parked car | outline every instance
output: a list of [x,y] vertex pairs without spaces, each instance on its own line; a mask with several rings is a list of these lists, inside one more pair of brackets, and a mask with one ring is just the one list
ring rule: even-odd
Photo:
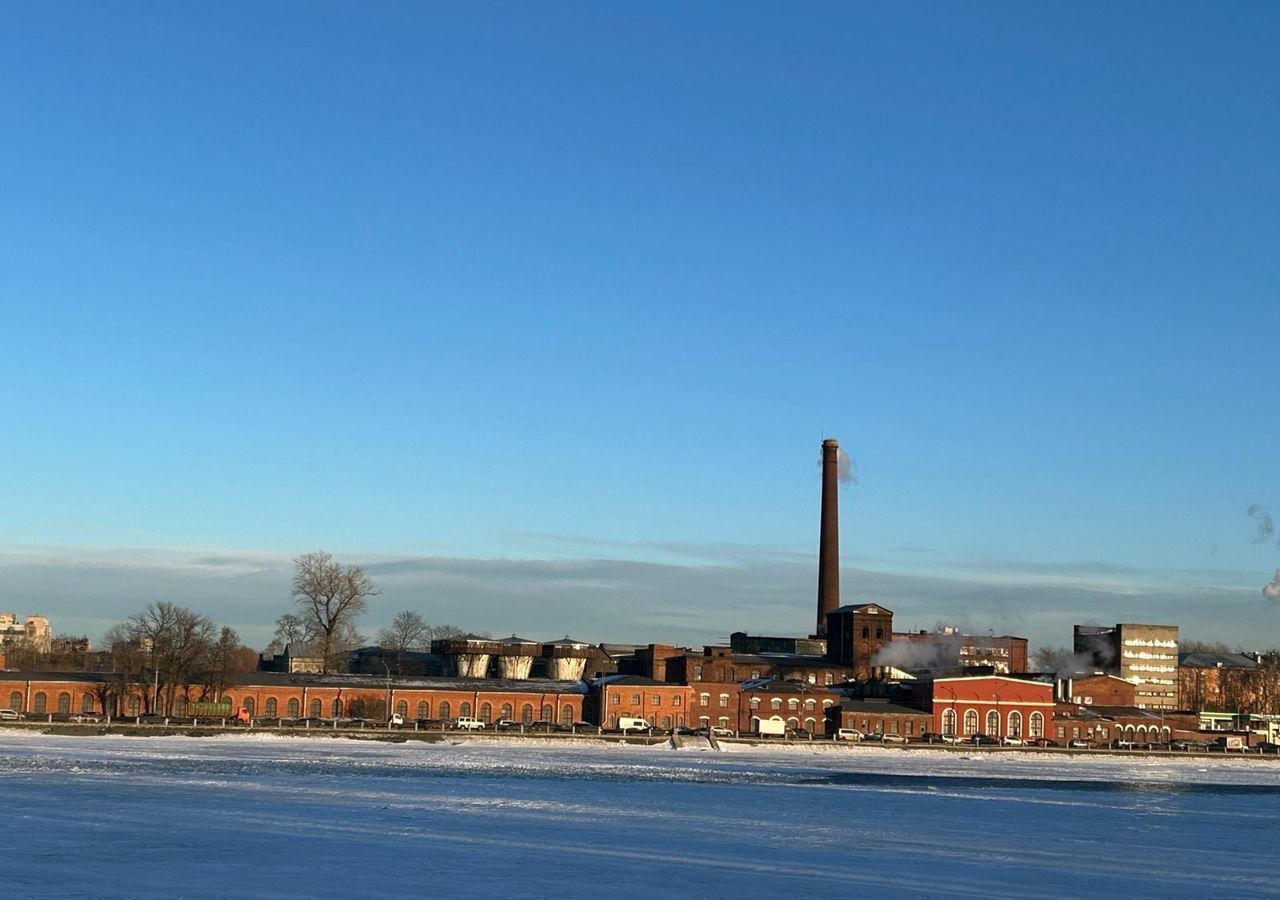
[[787,736],[794,739],[808,739],[812,735],[807,729],[801,728],[796,728],[794,729],[789,729],[786,733]]
[[513,720],[506,718],[501,718],[492,723],[492,727],[496,730],[509,730],[518,728],[519,724]]
[[317,717],[309,717],[300,719],[296,723],[297,727],[311,728],[324,727],[332,727],[332,721]]
[[970,743],[981,746],[992,746],[1000,743],[996,738],[986,734],[978,733],[971,736]]
[[1079,749],[1089,749],[1093,745],[1086,739],[1076,738],[1069,741],[1067,746],[1070,748]]
[[80,713],[71,716],[70,721],[77,723],[99,723],[103,721],[101,716],[91,713]]
[[711,726],[709,730],[710,736],[715,737],[734,737],[735,733],[732,729],[722,726]]
[[923,732],[919,737],[919,741],[932,744],[933,743],[943,742],[944,737],[941,733],[931,732]]
[[432,730],[443,730],[448,727],[448,723],[444,720],[437,718],[420,718],[416,720],[418,728]]
[[526,726],[526,730],[530,732],[541,733],[551,733],[559,730],[559,726],[552,722],[548,721],[536,721]]
[[1025,745],[1025,743],[1021,738],[1012,736],[1006,736],[1000,739],[1000,744],[1004,746],[1015,746],[1019,747]]
[[21,719],[21,715],[16,711],[12,709],[4,708],[6,709],[0,709],[0,720],[15,721]]
[[165,723],[165,717],[155,713],[150,713],[134,717],[137,724],[147,724],[152,725]]
[[897,734],[889,733],[882,736],[882,743],[906,744],[907,740],[904,736]]
[[453,727],[462,730],[480,730],[486,728],[486,723],[479,719],[472,717],[467,717],[463,716],[457,718],[454,722]]
[[862,739],[863,741],[872,742],[882,742],[884,735],[877,732],[869,732],[863,734]]
[[1048,738],[1040,737],[1031,739],[1027,742],[1029,746],[1041,748],[1058,747],[1061,745],[1056,741]]
[[1254,747],[1261,753],[1280,753],[1280,743],[1270,742],[1261,742]]

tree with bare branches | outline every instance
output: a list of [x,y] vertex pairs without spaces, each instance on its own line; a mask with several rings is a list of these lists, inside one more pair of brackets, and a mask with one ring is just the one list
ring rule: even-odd
[[410,610],[405,610],[396,614],[390,628],[381,629],[378,633],[377,640],[379,647],[396,654],[396,674],[402,674],[404,653],[423,648],[431,640],[431,628],[419,614]]
[[340,564],[329,553],[318,551],[296,557],[292,595],[302,622],[312,630],[322,658],[323,672],[333,671],[336,657],[352,647],[343,646],[356,636],[355,621],[366,611],[368,599],[380,593],[375,583],[360,566]]

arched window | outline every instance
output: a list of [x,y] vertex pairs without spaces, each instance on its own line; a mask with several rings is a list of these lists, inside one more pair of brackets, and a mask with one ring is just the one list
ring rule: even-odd
[[807,717],[804,721],[804,727],[811,732],[815,731],[815,720],[811,717]]
[[567,704],[561,708],[561,723],[567,725],[571,725],[573,721],[573,708]]
[[541,707],[540,716],[540,721],[545,722],[550,722],[554,720],[554,715],[553,706],[546,704]]
[[488,701],[480,705],[479,717],[483,722],[488,723],[492,721],[492,705]]
[[141,703],[139,695],[135,694],[130,694],[127,704],[128,716],[138,716],[140,712]]
[[504,719],[511,720],[513,711],[511,703],[502,704],[499,715],[500,719]]
[[21,692],[15,691],[10,693],[9,704],[9,708],[17,712],[21,712],[23,705]]
[[790,698],[787,702],[787,706],[788,710],[795,711],[798,707],[798,701],[794,698]]
[[521,720],[525,725],[533,723],[533,708],[531,704],[524,704],[521,709]]
[[250,716],[255,715],[255,699],[251,696],[246,696],[242,705]]
[[719,696],[719,706],[722,708],[727,708],[729,704],[729,694],[725,693],[721,693]]
[[755,710],[759,708],[760,704],[760,698],[756,697],[752,697],[749,703],[750,709]]
[[95,703],[94,696],[90,693],[86,692],[82,694],[81,703],[81,712],[88,713],[92,713],[95,708]]
[[864,640],[869,638],[869,627],[863,627],[861,631],[861,636]]
[[666,715],[662,717],[661,726],[665,729],[671,729],[671,715]]
[[288,700],[287,707],[287,715],[291,718],[298,718],[300,713],[300,702],[299,698],[293,697]]
[[472,708],[470,702],[465,701],[460,704],[459,713],[460,717],[470,717],[472,714]]
[[319,698],[312,698],[310,705],[310,710],[309,715],[314,718],[320,718],[323,713],[323,709],[322,700]]
[[173,706],[173,715],[181,717],[187,715],[188,700],[185,695],[180,695],[175,698]]
[[812,699],[807,699],[804,704],[804,706],[807,711],[811,711],[815,709],[815,701]]
[[700,665],[695,665],[693,671],[695,680],[701,680],[703,675],[703,667]]
[[1170,727],[1166,726],[1162,728],[1162,741],[1168,743],[1171,739],[1171,731]]
[[343,713],[343,705],[340,698],[335,698],[331,704],[331,716],[335,718],[341,717]]
[[440,718],[446,720],[451,717],[451,704],[447,701],[441,701],[439,705],[439,712]]
[[429,718],[429,704],[425,701],[419,701],[416,708],[416,718],[423,719]]
[[883,639],[883,629],[878,627],[876,630],[876,639]]
[[395,713],[403,717],[408,715],[408,703],[404,699],[396,702]]
[[968,736],[977,733],[979,720],[978,713],[975,709],[967,709],[964,714],[964,728],[963,735]]
[[70,693],[64,691],[59,693],[57,700],[57,712],[63,714],[70,713],[71,707],[71,697]]
[[33,712],[40,714],[46,712],[47,700],[46,694],[43,692],[37,692],[33,698]]
[[986,734],[993,736],[998,736],[1000,729],[1000,720],[999,713],[995,710],[990,710],[986,717]]
[[268,717],[276,717],[278,709],[277,704],[277,700],[273,697],[268,697],[265,703],[264,715]]
[[1044,718],[1042,713],[1035,711],[1030,714],[1029,721],[1029,733],[1032,738],[1044,737]]
[[786,721],[787,727],[794,729],[794,728],[798,727],[798,719],[795,717],[789,717]]
[[1022,717],[1020,712],[1016,711],[1011,711],[1008,716],[1008,735],[1019,739],[1022,735]]
[[834,701],[829,699],[824,699],[822,702],[822,707],[825,709],[830,706],[833,705]]

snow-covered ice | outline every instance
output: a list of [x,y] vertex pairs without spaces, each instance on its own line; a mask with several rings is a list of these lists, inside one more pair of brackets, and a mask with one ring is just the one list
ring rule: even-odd
[[733,748],[720,752],[568,742],[492,740],[399,743],[245,735],[211,738],[40,735],[10,731],[0,734],[0,893],[4,897],[361,897],[396,893],[477,896],[761,896],[775,894],[1022,897],[1240,897],[1280,895],[1275,849],[1280,837],[1280,764],[1236,759],[1162,759],[920,751],[844,746]]

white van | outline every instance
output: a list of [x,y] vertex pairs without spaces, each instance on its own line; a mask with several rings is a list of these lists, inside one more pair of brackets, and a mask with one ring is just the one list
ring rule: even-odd
[[626,732],[634,730],[647,731],[653,727],[647,720],[642,718],[628,717],[619,717],[618,726],[621,731]]
[[483,729],[487,726],[482,720],[471,717],[458,717],[455,722],[455,728],[463,730],[479,730]]

